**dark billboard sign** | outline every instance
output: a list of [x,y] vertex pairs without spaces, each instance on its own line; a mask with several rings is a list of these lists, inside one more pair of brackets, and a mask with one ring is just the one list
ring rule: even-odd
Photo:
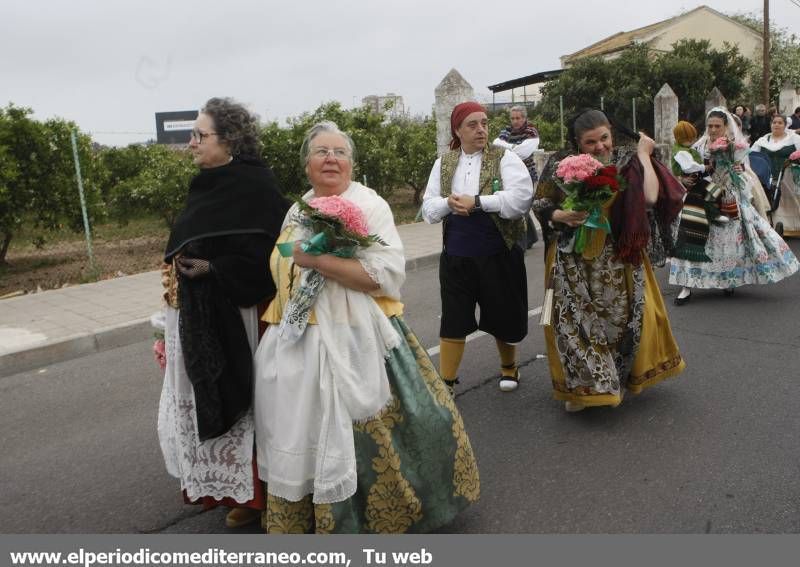
[[191,110],[189,111],[159,112],[155,114],[157,133],[157,143],[162,144],[188,144],[190,139],[190,133],[194,126],[194,122],[198,115],[198,110]]

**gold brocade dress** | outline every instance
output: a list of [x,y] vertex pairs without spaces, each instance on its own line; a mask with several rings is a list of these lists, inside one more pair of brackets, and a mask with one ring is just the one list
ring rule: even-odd
[[[417,533],[430,531],[450,522],[458,512],[479,499],[480,485],[477,464],[460,415],[424,348],[402,319],[403,303],[386,297],[375,297],[377,303],[403,338],[399,347],[393,350],[385,362],[393,399],[378,416],[352,425],[357,466],[357,492],[345,500],[328,504],[314,504],[311,493],[296,502],[271,494],[267,483],[267,501],[261,524],[268,533]],[[270,267],[278,292],[262,318],[270,325],[278,325],[294,286],[299,285],[300,270],[292,264],[292,259],[281,257],[276,248],[270,257]],[[279,237],[278,243],[293,241],[291,224]],[[312,311],[308,325],[316,325],[316,318]],[[256,413],[265,410],[256,405]],[[307,340],[308,332],[300,340]],[[301,420],[310,416],[296,416]]]
[[[590,406],[618,406],[622,401],[625,390],[635,393],[682,372],[685,364],[672,333],[663,299],[649,259],[644,252],[639,267],[614,259],[613,237],[598,230],[592,231],[592,236],[584,253],[566,252],[559,248],[564,236],[557,229],[555,238],[550,241],[546,258],[546,273],[554,290],[552,325],[544,328],[554,398]],[[533,208],[540,210],[559,203],[564,195],[551,179],[545,179],[538,185]],[[610,218],[612,198],[603,206],[605,218]]]

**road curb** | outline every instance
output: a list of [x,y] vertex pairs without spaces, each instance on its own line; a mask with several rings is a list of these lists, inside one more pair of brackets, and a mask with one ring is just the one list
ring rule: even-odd
[[[58,363],[125,346],[153,337],[153,330],[148,317],[85,333],[78,334],[32,346],[29,348],[0,355],[0,377],[5,377]],[[411,272],[437,264],[440,252],[425,255],[406,261],[406,271]]]
[[0,356],[0,377],[5,377],[35,369],[132,344],[146,339],[153,336],[153,330],[148,317],[114,326],[100,329],[89,333],[79,334],[34,346],[30,348],[9,353]]
[[407,273],[412,272],[429,267],[430,266],[438,264],[441,251],[437,251],[437,252],[421,256],[414,259],[407,260],[405,268]]

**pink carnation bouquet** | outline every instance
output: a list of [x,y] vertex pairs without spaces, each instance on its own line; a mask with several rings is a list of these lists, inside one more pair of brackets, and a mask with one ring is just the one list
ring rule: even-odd
[[[367,223],[362,210],[354,203],[337,195],[313,198],[307,202],[297,198],[298,211],[294,218],[295,222],[306,229],[311,236],[301,244],[302,251],[312,255],[330,254],[344,258],[352,258],[359,247],[368,247],[374,244],[388,245],[379,236],[369,233]],[[324,276],[314,269],[304,271],[301,277],[301,285],[294,290],[286,307],[279,331],[284,338],[295,340],[301,336],[307,325],[312,307],[325,282]],[[294,241],[277,244],[280,254],[285,257],[293,256]]]
[[154,357],[157,363],[162,371],[166,369],[167,362],[165,348],[165,342],[163,338],[154,340],[153,349]]
[[743,141],[734,142],[723,136],[708,144],[708,149],[712,158],[717,166],[722,166],[725,168],[730,168],[735,164],[740,163],[749,152],[749,147],[747,143]]
[[584,251],[594,230],[600,230],[608,234],[611,230],[609,221],[603,213],[603,205],[617,193],[625,185],[614,164],[605,166],[589,154],[580,154],[563,158],[558,164],[555,175],[555,182],[567,196],[561,204],[563,210],[578,211],[589,211],[589,216],[585,223],[578,227],[575,232],[574,251],[580,253]]
[[582,182],[588,177],[594,175],[604,165],[589,154],[578,154],[580,155],[570,156],[563,159],[557,165],[556,176],[561,179],[564,183]]
[[741,191],[744,187],[744,180],[740,174],[742,161],[749,152],[749,147],[745,141],[733,141],[723,135],[708,144],[710,157],[714,164],[714,171],[711,178],[723,189],[719,197],[719,205],[720,213],[731,219],[737,219],[740,213],[734,189]]
[[[352,257],[359,246],[367,247],[375,243],[385,244],[378,236],[369,234],[367,224],[362,211],[356,204],[338,195],[314,198],[307,202],[301,199],[296,199],[299,209],[298,223],[309,231],[313,235],[301,245],[303,250],[310,254],[317,255],[329,253],[342,257]],[[294,243],[285,243],[290,246],[279,245],[280,253],[286,257],[290,256]]]

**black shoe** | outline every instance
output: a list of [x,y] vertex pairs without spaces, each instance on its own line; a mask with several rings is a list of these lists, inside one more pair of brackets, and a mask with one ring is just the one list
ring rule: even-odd
[[460,383],[460,379],[458,377],[452,380],[447,380],[443,378],[442,379],[448,392],[453,399],[455,398],[455,394],[454,390],[456,384]]
[[676,306],[680,306],[685,304],[689,302],[691,298],[691,291],[689,294],[682,298],[677,296],[674,299],[674,303]]

